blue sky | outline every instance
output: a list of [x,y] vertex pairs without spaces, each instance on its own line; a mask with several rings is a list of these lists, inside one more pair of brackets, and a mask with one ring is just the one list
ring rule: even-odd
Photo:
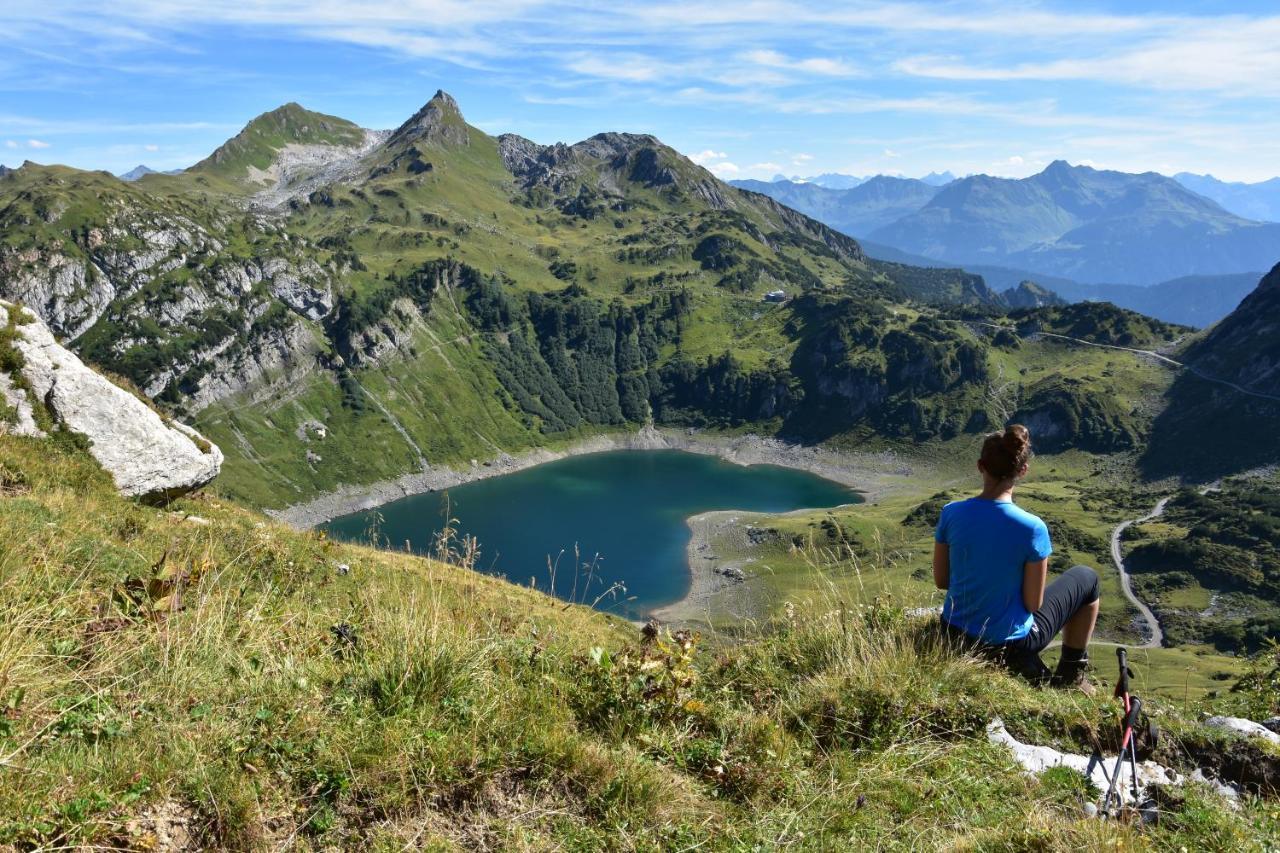
[[802,3],[749,0],[733,2],[575,3],[528,0],[172,0],[6,0],[0,32],[0,162],[13,166],[27,159],[120,171],[142,162],[161,169],[190,165],[256,115],[290,100],[376,128],[396,126],[440,87],[456,96],[468,121],[491,133],[515,131],[540,142],[575,141],[605,129],[650,132],[727,178],[825,172],[922,174],[933,169],[1024,176],[1057,159],[1131,171],[1197,171],[1235,180],[1258,180],[1280,174],[1280,6],[1273,2],[1090,2]]

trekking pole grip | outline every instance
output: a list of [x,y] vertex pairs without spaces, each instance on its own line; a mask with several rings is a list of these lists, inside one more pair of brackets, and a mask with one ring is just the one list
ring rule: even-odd
[[1125,724],[1127,728],[1136,733],[1142,706],[1142,702],[1140,698],[1136,697],[1131,697],[1130,710]]

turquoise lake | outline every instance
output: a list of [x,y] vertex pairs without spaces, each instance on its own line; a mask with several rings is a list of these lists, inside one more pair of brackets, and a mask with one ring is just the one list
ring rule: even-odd
[[[781,512],[805,508],[824,508],[860,501],[852,489],[808,473],[775,466],[738,466],[710,456],[674,451],[619,451],[578,456],[436,492],[407,497],[372,510],[341,517],[324,526],[334,537],[367,542],[371,523],[380,514],[380,540],[402,549],[406,540],[415,552],[428,553],[443,522],[446,501],[460,533],[476,537],[481,552],[476,568],[527,586],[534,578],[538,589],[551,589],[552,573],[547,561],[555,565],[555,594],[635,619],[684,597],[690,582],[686,551],[691,535],[685,519],[710,510]],[[625,594],[608,594],[594,601],[617,583],[625,587]]]

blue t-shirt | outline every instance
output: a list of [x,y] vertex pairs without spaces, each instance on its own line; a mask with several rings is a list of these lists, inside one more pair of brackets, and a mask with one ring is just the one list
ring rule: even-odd
[[947,504],[941,512],[935,535],[935,541],[949,545],[950,578],[942,616],[943,620],[973,636],[995,645],[1024,638],[1033,625],[1032,615],[1023,605],[1022,590],[1025,564],[1047,558],[1052,552],[1048,529],[1041,519],[1021,509],[1010,501],[996,501],[977,497]]

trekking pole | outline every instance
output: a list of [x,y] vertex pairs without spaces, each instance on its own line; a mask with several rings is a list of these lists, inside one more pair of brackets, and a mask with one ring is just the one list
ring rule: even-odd
[[1117,804],[1122,800],[1116,788],[1125,760],[1129,759],[1132,763],[1133,783],[1135,802],[1138,794],[1136,748],[1134,741],[1134,735],[1141,709],[1141,700],[1136,697],[1131,697],[1129,691],[1129,673],[1126,650],[1121,646],[1117,651],[1120,674],[1115,690],[1115,696],[1121,699],[1124,709],[1122,738],[1114,769],[1111,774],[1109,786],[1104,799],[1100,815],[1105,817],[1108,812],[1113,794],[1116,794]]

